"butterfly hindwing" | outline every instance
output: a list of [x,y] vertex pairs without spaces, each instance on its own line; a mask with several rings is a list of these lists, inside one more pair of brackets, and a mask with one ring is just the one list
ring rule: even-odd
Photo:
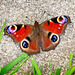
[[55,49],[56,45],[59,43],[60,39],[59,35],[54,33],[52,33],[43,29],[42,36],[41,34],[42,38],[42,49],[43,51],[47,51],[50,50]]
[[29,55],[33,54],[38,53],[40,52],[39,48],[40,48],[37,41],[37,36],[35,36],[35,34],[33,33],[35,33],[33,29],[30,35],[29,35],[24,39],[20,42],[20,47],[22,50],[23,51],[29,54]]

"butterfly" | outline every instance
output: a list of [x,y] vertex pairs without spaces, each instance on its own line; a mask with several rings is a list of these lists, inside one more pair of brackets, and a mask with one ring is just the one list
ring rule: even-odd
[[21,50],[29,54],[29,55],[39,53],[40,51],[40,47],[43,51],[47,51],[55,49],[55,48],[59,42],[60,40],[60,36],[64,31],[65,28],[67,24],[71,22],[70,17],[68,16],[61,16],[52,18],[51,19],[44,22],[40,24],[36,21],[35,22],[33,27],[33,25],[25,24],[26,25],[22,24],[16,24],[8,26],[4,29],[4,30],[5,35],[8,35],[13,38],[15,42],[19,43],[20,45]]

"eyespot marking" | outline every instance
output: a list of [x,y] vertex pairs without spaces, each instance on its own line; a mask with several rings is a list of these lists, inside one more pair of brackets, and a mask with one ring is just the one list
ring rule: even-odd
[[30,44],[29,40],[27,40],[26,38],[22,40],[20,44],[21,49],[24,51],[29,49]]
[[65,23],[68,22],[68,18],[65,16],[63,17],[66,19]]
[[29,44],[25,41],[23,41],[22,45],[24,48],[28,48],[29,46]]
[[58,23],[62,23],[63,24],[68,22],[68,20],[66,16],[61,16],[57,18]]
[[12,25],[11,30],[15,30],[15,26],[13,26]]
[[56,42],[58,38],[57,37],[56,35],[53,35],[51,39],[52,42]]
[[16,25],[11,25],[13,26],[8,26],[7,29],[7,33],[14,33],[17,29]]
[[8,25],[7,29],[7,33],[11,33],[9,30],[10,25],[9,27]]

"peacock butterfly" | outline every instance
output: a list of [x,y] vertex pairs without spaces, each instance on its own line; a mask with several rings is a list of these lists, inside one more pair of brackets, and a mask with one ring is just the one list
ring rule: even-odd
[[14,39],[14,41],[18,43],[19,41],[20,43],[20,47],[22,50],[23,51],[29,54],[29,55],[39,53],[40,52],[40,48],[44,51],[49,51],[47,50],[55,49],[56,45],[58,44],[60,39],[59,36],[63,33],[64,29],[65,28],[67,24],[71,22],[69,16],[58,16],[60,17],[51,18],[51,19],[44,22],[40,24],[36,21],[35,20],[34,26],[32,25],[24,24],[26,25],[20,24],[11,25],[7,27],[6,27],[4,31],[6,35],[8,35]]

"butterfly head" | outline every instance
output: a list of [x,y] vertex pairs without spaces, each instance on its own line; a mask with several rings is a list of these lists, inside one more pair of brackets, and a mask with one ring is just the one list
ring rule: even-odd
[[40,24],[36,21],[35,20],[34,26],[38,26]]

